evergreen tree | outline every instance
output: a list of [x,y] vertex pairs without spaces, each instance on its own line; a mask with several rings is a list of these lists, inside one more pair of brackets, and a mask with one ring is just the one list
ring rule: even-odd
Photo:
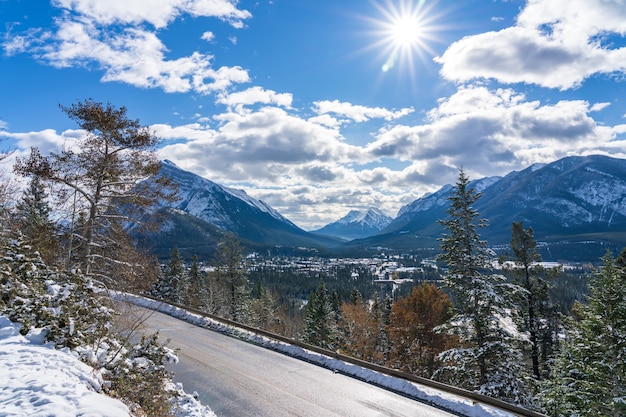
[[[6,242],[0,240],[0,300],[0,313],[9,317],[12,321],[21,324],[21,334],[27,334],[32,328],[40,328],[45,339],[59,349],[72,349],[79,358],[95,369],[95,374],[104,377],[102,387],[104,392],[123,401],[132,408],[137,415],[167,416],[173,413],[170,400],[172,396],[167,385],[170,375],[165,366],[166,357],[171,356],[171,350],[157,343],[157,334],[137,342],[133,336],[133,332],[123,335],[113,330],[113,319],[116,314],[108,303],[108,297],[101,297],[105,290],[90,278],[76,271],[66,272],[47,266],[36,249],[16,237]],[[131,326],[136,330],[137,322]]]
[[47,200],[48,196],[43,183],[39,177],[33,176],[28,186],[24,191],[22,197],[18,202],[15,209],[15,213],[17,228],[21,234],[25,243],[38,248],[43,260],[48,264],[53,264],[57,259],[59,247],[57,239],[58,230],[55,224],[50,218],[50,208]]
[[[14,168],[16,173],[26,176],[34,176],[59,187],[58,202],[71,201],[70,214],[67,223],[72,225],[70,244],[67,251],[72,268],[79,268],[86,273],[106,282],[110,280],[111,272],[105,269],[102,264],[109,265],[110,248],[114,243],[110,234],[112,222],[141,226],[158,202],[174,200],[175,189],[171,180],[159,174],[160,167],[156,154],[156,148],[160,141],[147,128],[140,125],[139,121],[128,118],[126,107],[117,108],[90,100],[60,108],[84,130],[86,136],[73,146],[69,146],[59,153],[52,152],[49,156],[43,156],[37,148],[32,148],[29,158],[17,158]],[[142,181],[150,177],[152,181]]]
[[257,281],[257,285],[248,300],[248,314],[244,322],[252,326],[275,332],[280,332],[284,331],[284,315],[279,311],[280,307],[278,301],[270,291],[262,285],[260,281]]
[[198,261],[198,257],[194,254],[188,275],[188,282],[187,295],[185,304],[193,308],[202,308],[207,296],[206,280],[203,274],[200,270],[200,267]]
[[321,280],[315,292],[310,295],[304,318],[304,342],[325,348],[334,349],[334,331],[335,313],[332,306],[330,298],[323,280]]
[[448,219],[439,221],[446,230],[441,239],[441,254],[438,260],[445,261],[449,271],[444,277],[444,283],[454,296],[457,312],[443,328],[459,338],[460,347],[444,351],[441,356],[444,365],[435,373],[435,377],[461,387],[519,404],[527,404],[528,396],[521,379],[521,355],[510,332],[505,331],[501,324],[509,315],[510,305],[506,289],[504,276],[491,273],[486,242],[480,239],[478,229],[486,226],[488,221],[479,218],[479,213],[474,209],[474,205],[481,195],[469,184],[469,179],[461,169],[453,193],[449,198]]
[[[603,257],[603,267],[590,282],[590,294],[587,305],[577,304],[561,350],[555,361],[553,376],[540,396],[545,411],[552,416],[589,416],[593,417],[608,416],[616,417],[626,415],[626,269],[613,259],[610,253]],[[626,249],[620,256],[622,260],[626,254]]]
[[238,321],[242,319],[240,316],[245,301],[244,297],[248,280],[245,270],[242,265],[243,259],[243,249],[240,242],[234,233],[226,233],[219,245],[218,251],[216,255],[217,259],[216,267],[218,284],[223,286],[224,291],[218,291],[226,298],[221,301],[226,308],[226,314],[231,320]]
[[524,229],[523,222],[513,222],[511,246],[516,266],[515,273],[515,283],[525,290],[520,295],[518,314],[520,318],[519,322],[521,331],[527,332],[530,351],[528,355],[531,359],[532,373],[536,379],[540,379],[547,375],[548,371],[546,363],[552,351],[556,335],[550,325],[554,322],[553,317],[556,313],[549,300],[549,283],[542,277],[543,269],[538,263],[542,260],[537,248],[537,243],[534,238],[533,228]]
[[156,287],[153,292],[154,295],[167,301],[181,304],[185,302],[185,298],[187,294],[188,279],[184,264],[177,247],[175,247],[168,263],[161,275],[160,279],[157,283]]

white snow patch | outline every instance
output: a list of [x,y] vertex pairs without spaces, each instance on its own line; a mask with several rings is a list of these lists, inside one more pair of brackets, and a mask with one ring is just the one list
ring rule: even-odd
[[[39,417],[62,416],[117,417],[131,417],[130,411],[127,406],[120,401],[99,393],[104,381],[100,373],[80,360],[75,353],[67,349],[58,350],[50,343],[44,343],[45,333],[44,329],[32,329],[24,337],[20,333],[21,325],[11,322],[6,316],[0,315],[0,388],[0,416],[20,416]],[[169,383],[167,388],[177,392],[175,407],[176,417],[216,417],[209,407],[201,405],[191,394],[185,393],[181,384]],[[173,353],[166,355],[166,360],[177,361],[177,357]]]
[[25,337],[19,333],[20,326],[12,322],[5,316],[0,316],[0,387],[0,415],[26,415],[32,417],[57,416],[126,417],[130,416],[129,410],[122,402],[98,393],[103,382],[101,376],[90,367],[82,362],[70,350],[57,350],[53,346],[41,344],[42,339],[40,330],[30,333]]

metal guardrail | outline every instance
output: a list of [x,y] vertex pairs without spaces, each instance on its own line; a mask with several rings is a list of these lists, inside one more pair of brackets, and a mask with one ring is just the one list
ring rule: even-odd
[[549,417],[544,414],[523,408],[501,400],[464,389],[445,384],[443,383],[365,361],[312,345],[290,338],[261,329],[250,326],[207,313],[203,311],[176,303],[167,302],[153,297],[142,295],[142,296],[162,303],[171,305],[201,316],[206,317],[226,325],[242,329],[267,338],[292,345],[323,355],[371,370],[442,391],[509,412],[521,417]]

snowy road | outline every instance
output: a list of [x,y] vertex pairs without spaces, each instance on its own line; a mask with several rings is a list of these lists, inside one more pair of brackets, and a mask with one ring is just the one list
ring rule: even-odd
[[159,330],[161,337],[171,339],[168,346],[179,349],[180,362],[170,367],[176,374],[175,381],[182,382],[187,392],[197,391],[202,402],[210,406],[218,417],[265,416],[339,417],[410,416],[450,416],[450,414],[321,367],[208,330],[193,325],[161,313],[154,312],[144,324],[150,330]]

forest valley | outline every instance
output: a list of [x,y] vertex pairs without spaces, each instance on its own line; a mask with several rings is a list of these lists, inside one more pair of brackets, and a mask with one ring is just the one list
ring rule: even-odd
[[[439,221],[443,229],[436,268],[429,268],[398,291],[374,282],[370,269],[355,264],[336,267],[332,272],[303,271],[251,262],[236,235],[226,234],[214,259],[185,262],[176,249],[163,265],[131,239],[131,228],[153,227],[155,219],[149,215],[158,203],[175,198],[176,190],[165,176],[159,176],[155,150],[159,143],[138,121],[126,118],[126,109],[87,100],[62,109],[87,133],[80,147],[44,156],[34,147],[29,158],[18,158],[13,170],[31,182],[20,194],[8,179],[3,179],[0,194],[3,224],[0,236],[0,312],[25,327],[47,327],[49,339],[59,347],[93,346],[81,356],[95,364],[108,370],[109,394],[126,400],[149,415],[169,415],[161,382],[167,374],[161,363],[168,350],[149,337],[136,349],[111,324],[116,313],[105,295],[107,289],[154,296],[369,361],[491,396],[553,416],[625,416],[626,408],[626,253],[604,255],[601,267],[589,272],[542,268],[533,229],[520,222],[512,223],[507,267],[495,269],[493,256],[479,232],[487,223],[473,207],[481,195],[469,186],[469,178],[460,169],[446,218]],[[150,399],[130,397],[138,384],[150,388]],[[131,364],[123,358],[148,359],[151,371]]]

